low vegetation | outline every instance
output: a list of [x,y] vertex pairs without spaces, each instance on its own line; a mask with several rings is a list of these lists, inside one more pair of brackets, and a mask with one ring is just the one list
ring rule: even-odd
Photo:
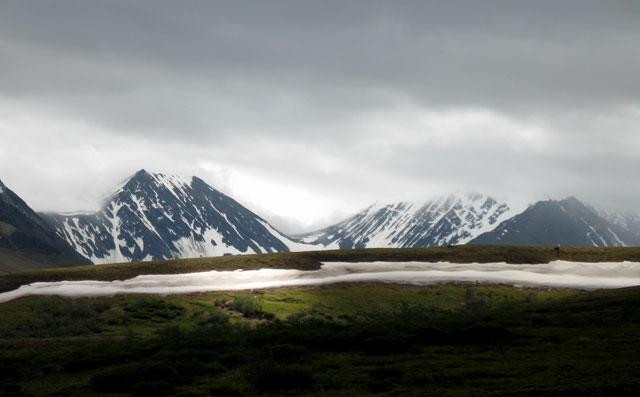
[[222,292],[177,296],[120,296],[112,298],[85,298],[27,297],[0,305],[0,394],[21,395],[169,395],[253,395],[257,394],[322,395],[417,395],[496,395],[551,394],[620,395],[640,388],[640,358],[636,353],[636,336],[640,330],[640,288],[590,292],[570,290],[525,289],[503,286],[444,284],[425,288],[385,284],[345,284],[329,286],[244,292]]
[[[640,357],[637,353],[637,336],[640,332],[640,288],[594,291],[522,288],[499,285],[449,283],[424,287],[376,283],[360,283],[294,288],[165,296],[128,295],[105,298],[68,298],[31,296],[0,304],[0,395],[22,396],[59,395],[135,395],[139,396],[184,395],[435,395],[635,395],[640,387]],[[383,250],[271,255],[132,264],[134,271],[119,265],[81,269],[66,269],[26,274],[35,281],[72,274],[84,278],[125,278],[141,270],[162,269],[166,272],[261,267],[295,267],[312,269],[325,260],[422,260],[544,262],[554,259],[607,260],[636,260],[637,250],[577,250],[527,249],[461,247],[424,250]],[[169,264],[175,264],[180,270],[172,271]]]
[[106,281],[127,279],[144,274],[171,274],[218,270],[256,269],[265,268],[315,270],[321,266],[321,262],[330,261],[356,262],[361,261],[424,261],[429,262],[446,261],[458,263],[487,262],[528,263],[545,263],[555,260],[563,260],[593,262],[610,261],[640,261],[640,248],[586,248],[564,247],[559,250],[549,247],[465,246],[406,249],[375,249],[345,250],[230,256],[157,261],[90,266],[71,267],[0,275],[0,292],[12,290],[22,285],[38,281],[82,280],[102,280]]

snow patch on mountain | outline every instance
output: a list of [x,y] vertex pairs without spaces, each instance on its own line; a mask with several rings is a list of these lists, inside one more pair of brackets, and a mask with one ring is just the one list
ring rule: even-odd
[[629,233],[634,235],[640,238],[640,217],[637,213],[629,212],[622,212],[608,211],[600,209],[598,211],[601,217],[602,217],[613,224],[616,225]]
[[59,236],[66,240],[79,253],[94,263],[104,263],[244,254],[288,251],[293,249],[300,250],[314,248],[283,235],[261,218],[231,198],[219,192],[197,177],[189,179],[181,177],[148,172],[141,170],[115,191],[99,212],[84,214],[46,214]]
[[347,220],[319,231],[300,236],[301,241],[311,244],[321,244],[326,247],[337,248],[365,248],[442,246],[452,244],[464,244],[480,234],[490,230],[516,213],[507,203],[478,193],[458,193],[440,197],[424,202],[410,202],[406,201],[394,203],[374,204]]

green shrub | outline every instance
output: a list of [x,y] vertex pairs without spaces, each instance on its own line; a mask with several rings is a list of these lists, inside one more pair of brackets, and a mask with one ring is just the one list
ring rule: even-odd
[[213,310],[197,321],[198,326],[205,327],[220,327],[229,324],[229,315],[220,310]]
[[361,348],[363,353],[371,355],[384,355],[399,354],[407,352],[412,345],[411,341],[399,335],[385,335],[368,338],[361,342]]
[[123,309],[128,316],[138,320],[150,320],[157,319],[162,321],[175,319],[183,314],[184,308],[181,307],[163,300],[151,298],[144,298],[126,302],[125,303]]
[[158,381],[152,382],[146,381],[142,381],[134,385],[132,389],[135,396],[145,397],[152,396],[162,396],[173,395],[175,392],[175,388],[172,384],[167,381]]
[[234,310],[240,312],[245,317],[252,318],[259,317],[262,312],[260,303],[259,303],[258,299],[250,294],[238,294],[234,299],[230,306]]
[[265,350],[269,352],[273,356],[275,360],[279,360],[286,361],[296,360],[308,354],[310,352],[306,347],[302,346],[285,343],[279,344],[265,347]]
[[[96,391],[105,393],[140,392],[147,390],[164,390],[169,394],[173,393],[173,385],[179,385],[187,383],[196,372],[195,369],[191,368],[185,363],[177,363],[169,361],[159,361],[143,360],[143,361],[111,367],[100,372],[91,378],[91,383]],[[167,380],[171,380],[171,384],[167,384]]]
[[85,299],[68,299],[53,297],[42,302],[37,306],[33,308],[32,316],[28,317],[26,321],[21,321],[12,326],[7,333],[36,337],[51,336],[55,337],[70,336],[103,332],[103,322],[99,316],[108,308],[104,300]]
[[315,381],[310,370],[302,366],[278,363],[271,360],[258,361],[248,372],[248,379],[258,391],[276,391],[283,390],[306,389],[311,386]]
[[465,290],[465,296],[464,307],[465,311],[471,314],[476,314],[485,310],[488,309],[489,305],[487,301],[484,297],[478,295],[473,287],[467,287]]

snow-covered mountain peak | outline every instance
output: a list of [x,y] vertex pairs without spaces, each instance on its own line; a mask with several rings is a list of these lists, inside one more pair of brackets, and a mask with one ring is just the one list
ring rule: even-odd
[[370,206],[349,219],[319,231],[302,236],[303,241],[335,248],[411,247],[440,246],[450,244],[463,244],[480,234],[485,232],[513,214],[508,204],[488,196],[473,192],[466,192],[440,196],[423,202],[410,201],[376,204]]
[[187,178],[175,175],[168,175],[160,173],[150,173],[142,169],[128,179],[108,198],[107,203],[116,196],[125,192],[131,194],[136,194],[140,192],[155,190],[153,191],[165,190],[169,192],[180,192],[183,196],[190,186],[193,178]]
[[67,241],[77,252],[95,263],[99,263],[239,254],[349,248],[405,247],[425,247],[477,243],[513,243],[528,245],[545,242],[549,244],[596,245],[635,245],[640,239],[640,216],[600,212],[572,197],[561,200],[540,201],[525,209],[504,200],[480,193],[460,191],[423,200],[404,200],[374,203],[346,220],[320,230],[293,239],[281,233],[260,217],[197,177],[187,178],[140,170],[125,181],[106,201],[100,211],[91,213],[57,214],[44,214],[60,237]]
[[187,178],[140,170],[113,193],[98,212],[89,214],[51,214],[47,215],[61,237],[68,241],[79,253],[96,263],[225,255],[232,254],[271,252],[283,252],[298,244],[277,231],[264,220],[231,198],[223,194],[196,177]]

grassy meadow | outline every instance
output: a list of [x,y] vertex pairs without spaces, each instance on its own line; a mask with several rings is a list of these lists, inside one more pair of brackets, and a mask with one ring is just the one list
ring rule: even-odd
[[[165,296],[132,295],[98,298],[27,297],[0,304],[0,395],[25,396],[136,395],[140,396],[253,395],[437,395],[636,395],[640,385],[640,344],[640,288],[592,291],[522,288],[500,285],[448,283],[424,287],[377,283],[360,283],[323,286]],[[557,259],[592,261],[639,260],[639,249],[562,249],[560,253],[548,248],[457,247],[419,250],[375,250],[226,257],[52,270],[0,277],[5,291],[23,280],[92,279],[121,279],[144,273],[174,273],[199,270],[271,267],[313,269],[322,261],[404,260],[537,263]]]
[[85,280],[101,280],[106,281],[127,279],[144,274],[173,274],[217,270],[252,270],[264,268],[311,270],[318,269],[323,261],[340,261],[344,262],[373,261],[421,261],[430,262],[447,261],[457,263],[489,262],[526,263],[545,263],[555,260],[562,260],[592,262],[613,261],[640,261],[640,248],[586,248],[564,247],[559,251],[549,247],[476,246],[468,245],[464,246],[424,248],[339,250],[213,257],[101,265],[77,266],[0,275],[0,292],[12,290],[22,285],[40,281]]

